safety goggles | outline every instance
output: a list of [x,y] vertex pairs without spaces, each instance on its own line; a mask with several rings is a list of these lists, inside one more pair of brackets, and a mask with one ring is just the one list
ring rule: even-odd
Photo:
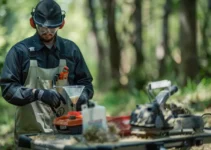
[[36,25],[38,26],[36,26],[39,33],[42,34],[49,33],[54,35],[57,31],[58,31],[59,27],[53,28],[43,27]]

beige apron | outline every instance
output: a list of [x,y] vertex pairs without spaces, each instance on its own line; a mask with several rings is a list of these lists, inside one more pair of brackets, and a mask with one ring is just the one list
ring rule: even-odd
[[[18,107],[17,107],[15,119],[15,134],[16,144],[18,141],[18,137],[20,134],[41,133],[47,133],[54,132],[53,119],[56,117],[51,108],[46,104],[41,101],[35,101],[31,103],[24,106]],[[37,60],[30,60],[30,65],[27,78],[25,82],[24,86],[29,88],[48,89],[52,89],[52,81],[55,75],[62,71],[64,66],[66,65],[66,60],[62,59],[61,58],[59,66],[55,68],[46,69],[38,67],[37,62]],[[57,113],[61,115],[66,114],[70,109],[69,101],[68,101],[64,91],[63,92],[61,88],[59,90],[67,101],[67,105],[61,104],[59,108],[56,109]],[[67,80],[61,80],[57,82],[57,85],[67,85]]]

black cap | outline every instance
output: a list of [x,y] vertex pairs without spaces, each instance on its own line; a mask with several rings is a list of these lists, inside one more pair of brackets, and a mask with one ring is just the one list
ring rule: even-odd
[[59,27],[63,22],[65,15],[62,14],[62,11],[59,5],[53,0],[41,0],[37,5],[34,11],[33,13],[32,11],[32,16],[35,23],[36,24],[40,26],[55,28],[55,27]]

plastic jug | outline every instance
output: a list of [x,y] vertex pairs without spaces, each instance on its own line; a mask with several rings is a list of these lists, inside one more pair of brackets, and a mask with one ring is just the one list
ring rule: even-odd
[[90,108],[85,104],[86,105],[82,105],[83,127],[83,132],[87,130],[86,129],[92,126],[94,126],[98,128],[101,128],[107,131],[108,129],[106,117],[106,110],[104,106],[96,105],[95,103],[95,106]]

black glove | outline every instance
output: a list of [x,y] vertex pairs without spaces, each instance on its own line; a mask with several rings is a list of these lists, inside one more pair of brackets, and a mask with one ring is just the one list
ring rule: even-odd
[[[82,92],[82,93],[78,100],[76,104],[76,109],[77,111],[81,111],[81,105],[86,104],[88,101],[89,100],[88,95],[86,92]],[[71,105],[73,105],[72,103]]]
[[40,100],[45,103],[52,107],[57,108],[60,106],[60,102],[61,100],[64,104],[65,100],[62,96],[62,95],[57,92],[54,90],[41,90],[37,89],[35,92],[35,99]]

